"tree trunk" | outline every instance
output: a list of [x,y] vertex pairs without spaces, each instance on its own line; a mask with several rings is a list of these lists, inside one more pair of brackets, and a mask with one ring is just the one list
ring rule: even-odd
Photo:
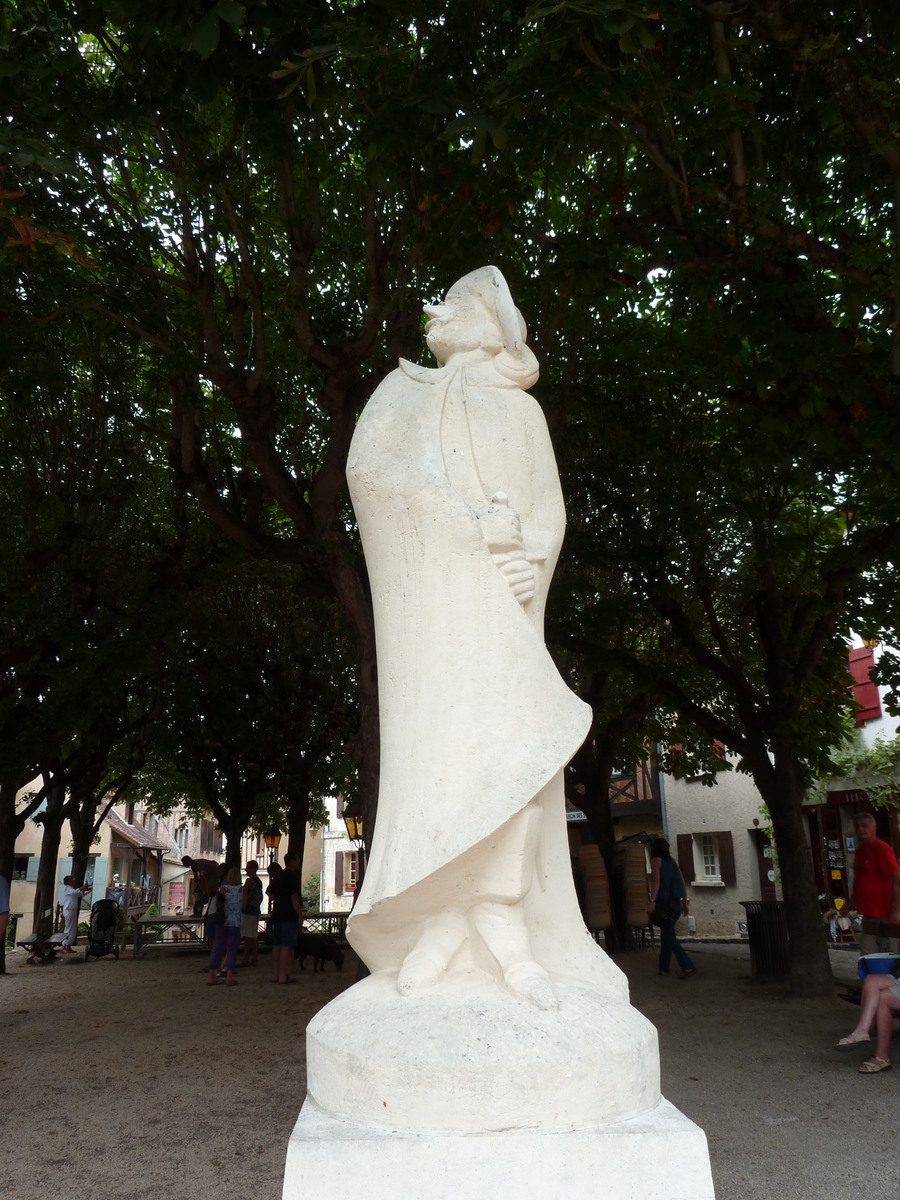
[[48,790],[45,807],[41,815],[42,839],[33,913],[33,929],[38,938],[37,949],[43,955],[45,939],[52,933],[52,922],[56,893],[58,860],[62,829],[66,814],[66,796],[64,784],[53,784]]
[[367,854],[370,850],[377,816],[380,770],[380,729],[377,672],[374,627],[371,640],[365,639],[358,642],[357,667],[357,687],[360,716],[360,726],[358,740],[359,749],[357,759],[363,823],[363,836]]
[[25,824],[25,815],[17,820],[16,807],[17,785],[0,783],[0,874],[11,882],[13,873],[16,841]]
[[356,654],[356,680],[359,705],[360,725],[354,740],[354,754],[358,772],[365,844],[370,849],[376,819],[380,768],[380,737],[377,662],[374,617],[370,594],[361,577],[362,563],[357,567],[352,558],[349,546],[343,546],[330,557],[328,563],[329,573],[337,596],[353,628]]
[[98,802],[92,791],[77,792],[72,798],[71,809],[69,816],[69,823],[73,844],[72,856],[73,860],[71,872],[75,886],[82,886],[84,880],[95,833],[94,826],[98,806]]
[[799,763],[788,749],[774,748],[774,764],[767,758],[759,771],[754,770],[753,777],[771,816],[784,897],[790,945],[792,993],[800,997],[832,996],[834,984],[818,899],[812,860],[803,820],[802,803],[805,793]]
[[[0,874],[11,884],[13,874],[16,840],[24,827],[25,817],[23,816],[20,824],[16,816],[16,804],[17,786],[13,784],[0,784]],[[5,957],[6,935],[0,941],[0,974],[6,974]]]
[[241,866],[241,848],[242,840],[252,819],[255,806],[255,796],[248,800],[234,800],[227,810],[218,802],[210,802],[210,806],[226,838],[225,855],[225,865],[228,869]]
[[225,851],[225,866],[229,869],[236,866],[240,869],[241,863],[241,845],[243,837],[249,822],[241,827],[241,823],[238,821],[233,824],[229,822],[227,826],[223,826],[226,840]]
[[300,859],[298,873],[302,879],[302,870],[310,801],[310,793],[308,787],[290,796],[288,808],[288,852],[298,853]]
[[583,794],[576,794],[572,799],[585,814],[592,840],[598,847],[606,865],[613,923],[604,935],[607,948],[612,952],[630,949],[633,945],[624,922],[624,904],[616,892],[614,868],[615,856],[615,829],[611,812],[610,783],[616,748],[601,736],[598,742],[592,731],[572,760],[573,773],[584,788]]

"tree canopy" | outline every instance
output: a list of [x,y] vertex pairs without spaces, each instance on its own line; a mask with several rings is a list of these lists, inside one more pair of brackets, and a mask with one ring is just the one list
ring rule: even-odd
[[[130,408],[218,532],[255,557],[289,564],[305,597],[334,597],[353,636],[360,731],[354,742],[369,830],[377,791],[378,745],[374,636],[366,577],[344,485],[344,461],[358,411],[401,353],[419,358],[420,303],[487,260],[506,272],[544,371],[535,392],[549,419],[569,505],[570,536],[551,612],[550,637],[596,708],[593,770],[601,775],[636,741],[662,742],[664,763],[676,767],[679,745],[712,771],[716,739],[737,756],[769,803],[785,884],[798,987],[825,987],[826,966],[798,806],[840,730],[848,629],[866,621],[897,556],[900,350],[900,154],[895,126],[899,14],[890,7],[780,0],[650,5],[594,0],[565,3],[266,4],[21,2],[5,6],[0,65],[8,82],[4,130],[7,305],[56,327],[90,317],[139,362]],[[37,295],[23,255],[58,260],[67,280],[55,296]]]

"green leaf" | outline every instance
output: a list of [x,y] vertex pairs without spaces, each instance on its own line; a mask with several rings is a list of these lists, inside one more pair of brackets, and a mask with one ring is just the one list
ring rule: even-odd
[[629,13],[619,10],[611,13],[603,22],[603,28],[611,34],[620,36],[630,30],[635,25],[635,18]]
[[195,29],[189,46],[198,54],[201,59],[207,59],[217,47],[220,36],[220,23],[217,10],[213,8],[198,24]]
[[219,0],[217,7],[219,17],[231,25],[236,26],[243,24],[246,15],[246,11],[245,7],[234,0]]

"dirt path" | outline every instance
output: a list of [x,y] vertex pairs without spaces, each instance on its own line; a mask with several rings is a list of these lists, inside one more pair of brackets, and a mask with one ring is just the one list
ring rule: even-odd
[[[167,957],[151,950],[146,959],[67,960],[46,968],[19,968],[16,954],[0,984],[0,1082],[8,1109],[0,1125],[0,1195],[27,1200],[279,1200],[287,1140],[304,1096],[304,1026],[318,1008],[354,979],[352,955],[338,975],[328,963],[324,974],[302,973],[296,986],[272,986],[267,963],[238,973],[241,986],[206,988],[196,953]],[[750,982],[745,947],[691,947],[700,971],[689,981],[658,977],[652,952],[623,958],[635,1003],[659,1027],[664,1095],[707,1130],[719,1200],[844,1200],[864,1192],[866,1200],[897,1200],[900,1188],[900,1070],[867,1079],[855,1073],[862,1054],[837,1055],[831,1045],[855,1021],[855,1010],[839,1000],[793,1001],[782,988]],[[854,961],[846,954],[838,960],[842,974],[852,974]]]
[[[718,1200],[845,1200],[864,1195],[867,1200],[898,1200],[900,1188],[900,1069],[873,1077],[860,1076],[856,1068],[869,1056],[861,1051],[839,1055],[832,1045],[855,1024],[859,1011],[836,997],[815,1001],[790,999],[785,987],[751,982],[747,949],[712,946],[689,948],[699,972],[688,980],[659,977],[652,953],[631,955],[626,965],[634,1002],[659,1028],[663,1094],[706,1130]],[[832,952],[838,978],[856,978],[855,955]]]

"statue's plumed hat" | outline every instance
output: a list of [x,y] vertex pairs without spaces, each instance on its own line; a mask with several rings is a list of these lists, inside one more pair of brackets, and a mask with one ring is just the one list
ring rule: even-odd
[[514,304],[508,284],[500,270],[493,266],[486,266],[473,271],[456,281],[447,292],[446,301],[478,302],[499,327],[505,350],[496,357],[495,365],[501,373],[524,387],[530,386],[538,377],[537,361],[527,345],[527,326],[521,313]]

